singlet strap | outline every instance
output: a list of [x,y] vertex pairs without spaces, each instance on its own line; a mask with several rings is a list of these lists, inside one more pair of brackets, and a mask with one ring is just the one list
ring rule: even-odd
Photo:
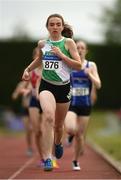
[[89,62],[91,62],[87,60],[87,62],[86,67],[89,68]]

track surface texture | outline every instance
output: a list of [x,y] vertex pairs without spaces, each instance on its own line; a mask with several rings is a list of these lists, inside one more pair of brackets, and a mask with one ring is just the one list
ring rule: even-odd
[[54,169],[54,170],[50,172],[46,172],[41,168],[36,166],[39,160],[39,157],[36,151],[32,157],[27,157],[25,153],[26,149],[26,145],[25,141],[24,136],[20,137],[9,137],[5,136],[7,137],[0,137],[0,179],[10,179],[8,180],[16,179],[48,179],[79,179],[121,179],[121,174],[118,172],[108,163],[98,154],[87,144],[85,146],[85,150],[84,154],[80,159],[81,171],[76,172],[72,170],[73,147],[64,147],[64,155],[62,159],[58,160],[58,163],[60,167],[59,169]]

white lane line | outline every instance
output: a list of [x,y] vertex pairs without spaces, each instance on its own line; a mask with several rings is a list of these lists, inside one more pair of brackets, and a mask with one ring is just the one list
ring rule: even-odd
[[12,175],[8,178],[8,180],[12,180],[18,175],[26,168],[28,167],[26,166],[29,166],[35,158],[36,157],[34,157],[30,159],[23,165]]

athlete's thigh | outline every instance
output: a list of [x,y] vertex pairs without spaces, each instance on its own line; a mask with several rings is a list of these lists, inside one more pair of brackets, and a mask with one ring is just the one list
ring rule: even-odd
[[39,97],[40,102],[42,110],[43,113],[47,113],[54,112],[55,114],[56,104],[55,99],[53,95],[50,91],[46,90],[44,90],[40,92]]

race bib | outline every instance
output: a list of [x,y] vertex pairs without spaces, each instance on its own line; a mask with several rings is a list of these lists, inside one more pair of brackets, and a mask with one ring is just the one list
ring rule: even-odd
[[82,96],[89,95],[89,88],[73,88],[72,91],[72,95],[75,96]]
[[63,62],[59,61],[55,60],[57,61],[51,60],[52,61],[48,60],[44,60],[43,63],[43,68],[46,70],[61,70],[62,68],[62,63]]

